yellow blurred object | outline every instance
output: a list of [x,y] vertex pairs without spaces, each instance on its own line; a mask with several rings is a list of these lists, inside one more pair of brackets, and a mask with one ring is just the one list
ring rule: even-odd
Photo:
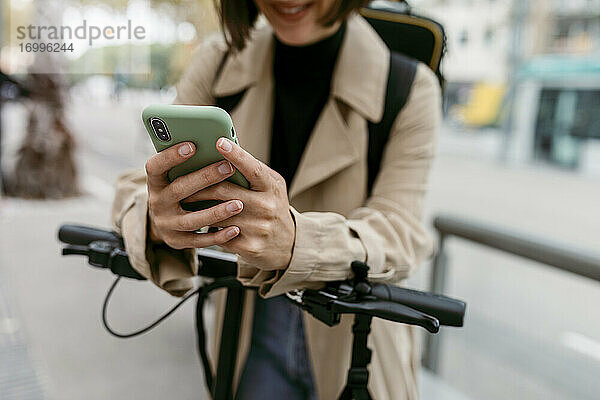
[[472,127],[481,127],[493,125],[497,120],[502,103],[503,98],[506,91],[506,86],[502,84],[478,83],[473,86],[469,97],[469,101],[465,104],[456,108],[456,113],[462,122],[466,125]]

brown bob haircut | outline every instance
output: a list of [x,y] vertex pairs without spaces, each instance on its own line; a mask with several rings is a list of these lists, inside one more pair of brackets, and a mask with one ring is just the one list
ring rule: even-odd
[[[242,50],[259,15],[259,11],[253,0],[215,0],[215,6],[218,11],[222,30],[230,50],[235,51]],[[335,0],[332,7],[320,21],[323,26],[330,26],[339,20],[345,19],[352,11],[367,5],[371,0]]]

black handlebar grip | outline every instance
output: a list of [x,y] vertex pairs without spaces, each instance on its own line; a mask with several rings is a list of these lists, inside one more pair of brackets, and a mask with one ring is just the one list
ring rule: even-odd
[[61,242],[74,245],[82,245],[86,246],[95,241],[107,241],[119,244],[120,246],[121,241],[118,235],[110,231],[85,226],[75,225],[62,225],[59,230],[58,237]]
[[463,324],[466,306],[465,302],[447,297],[442,295],[432,294],[386,284],[372,284],[371,294],[379,299],[400,303],[435,317],[438,319],[441,325],[461,327]]

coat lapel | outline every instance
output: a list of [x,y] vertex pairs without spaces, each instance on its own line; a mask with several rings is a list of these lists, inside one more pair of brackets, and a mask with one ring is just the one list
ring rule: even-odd
[[241,146],[255,157],[268,165],[270,153],[273,100],[273,79],[262,79],[254,85],[249,88],[239,106],[235,109],[231,115],[237,133],[239,137],[239,142]]
[[[290,199],[317,184],[322,182],[366,156],[368,137],[367,120],[377,122],[382,118],[389,65],[389,51],[377,34],[361,16],[354,16],[348,19],[346,32],[334,70],[332,84],[332,93],[314,128],[289,191]],[[343,116],[340,109],[348,111]]]
[[289,189],[289,195],[290,199],[311,187],[321,182],[359,160],[361,155],[361,144],[365,137],[365,131],[359,122],[347,125],[338,108],[337,100],[330,98],[319,117],[307,144],[296,173]]

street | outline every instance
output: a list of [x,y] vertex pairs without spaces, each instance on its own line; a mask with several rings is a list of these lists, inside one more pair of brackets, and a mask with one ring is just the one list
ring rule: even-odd
[[[72,199],[46,202],[0,199],[0,361],[3,354],[16,354],[21,363],[19,368],[0,363],[0,398],[75,400],[84,399],[202,399],[203,379],[195,348],[193,300],[152,332],[130,340],[115,339],[102,329],[100,307],[113,276],[87,266],[82,257],[61,257],[56,233],[60,224],[68,222],[108,228],[114,180],[120,173],[134,167],[140,168],[153,150],[140,121],[142,105],[167,100],[148,94],[116,104],[108,103],[94,107],[79,97],[69,105],[70,124],[79,143],[78,159],[84,196]],[[451,239],[448,244],[450,272],[447,293],[469,302],[465,329],[446,329],[443,336],[442,375],[445,383],[472,399],[596,399],[600,389],[600,314],[595,306],[600,304],[600,284],[460,240]],[[434,216],[444,211],[495,224],[597,252],[600,233],[600,178],[534,165],[511,166],[499,162],[495,156],[500,142],[496,132],[463,133],[445,129],[440,136],[424,218],[429,227]],[[148,324],[177,300],[145,282],[122,282],[112,301],[109,318],[119,331],[130,331]],[[5,152],[15,152],[22,126],[17,122],[24,111],[13,105],[4,124],[8,145]],[[411,281],[411,286],[424,287],[429,267],[425,264]],[[22,390],[20,397],[9,397],[6,392],[11,385],[13,391]]]

